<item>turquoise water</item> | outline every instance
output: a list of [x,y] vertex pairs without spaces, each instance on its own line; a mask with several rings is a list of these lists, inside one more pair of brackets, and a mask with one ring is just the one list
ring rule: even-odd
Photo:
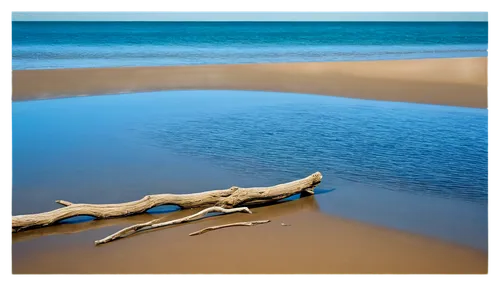
[[120,202],[138,199],[146,194],[195,192],[232,186],[267,186],[304,177],[316,171],[322,172],[324,178],[316,198],[322,212],[437,237],[487,250],[488,110],[480,109],[374,101],[299,94],[239,91],[169,91],[111,96],[87,97],[13,103],[13,214],[20,214],[51,210],[56,199],[80,202]]
[[89,67],[147,66],[170,65],[217,64],[275,62],[344,61],[395,59],[470,57],[487,56],[488,36],[488,22],[482,22],[12,22],[13,58],[12,69],[31,69]]

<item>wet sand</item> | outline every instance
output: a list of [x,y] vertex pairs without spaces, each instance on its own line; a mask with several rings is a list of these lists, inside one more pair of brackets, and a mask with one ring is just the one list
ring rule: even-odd
[[451,59],[432,59],[350,62],[284,63],[184,66],[73,69],[35,70],[13,70],[13,101],[55,98],[75,96],[165,90],[206,89],[235,90],[257,90],[329,95],[366,99],[423,103],[482,108],[487,108],[487,58],[455,58]]
[[[254,209],[254,214],[234,214],[207,218],[196,222],[143,233],[96,247],[92,242],[128,225],[149,220],[160,215],[141,215],[133,217],[50,227],[13,234],[13,273],[487,273],[488,256],[485,252],[429,238],[325,215],[321,213],[314,197],[307,197],[298,200]],[[228,223],[271,218],[271,223],[252,227],[238,227],[223,229],[192,237],[187,236],[192,232],[210,226]],[[165,214],[165,220],[173,219],[194,213],[195,209]],[[282,222],[291,226],[281,226]]]

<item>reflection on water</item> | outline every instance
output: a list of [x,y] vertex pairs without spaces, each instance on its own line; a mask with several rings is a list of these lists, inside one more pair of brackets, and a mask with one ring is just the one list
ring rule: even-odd
[[[451,240],[481,248],[487,248],[487,110],[373,101],[283,93],[232,91],[169,91],[162,92],[13,103],[13,214],[33,213],[54,209],[54,200],[62,199],[74,202],[113,203],[135,200],[147,194],[162,193],[186,193],[225,188],[235,185],[245,187],[273,185],[301,178],[319,170],[323,175],[322,190],[336,189],[317,198],[321,211]],[[98,221],[84,223],[92,226]]]

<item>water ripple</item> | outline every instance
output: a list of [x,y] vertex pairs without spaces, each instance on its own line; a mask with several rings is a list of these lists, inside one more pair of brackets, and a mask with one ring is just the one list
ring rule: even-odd
[[[143,132],[158,146],[191,156],[203,158],[215,162],[218,166],[249,174],[276,175],[277,170],[289,177],[319,170],[330,175],[347,180],[366,183],[392,190],[454,198],[483,203],[487,201],[487,110],[398,103],[386,103],[326,97],[281,95],[256,96],[263,101],[259,104],[239,105],[231,109],[224,110],[215,106],[207,107],[200,116],[193,119],[161,121]],[[216,101],[228,100],[223,91],[209,95]],[[244,102],[249,99],[239,92],[237,99]],[[236,97],[236,92],[230,92]]]

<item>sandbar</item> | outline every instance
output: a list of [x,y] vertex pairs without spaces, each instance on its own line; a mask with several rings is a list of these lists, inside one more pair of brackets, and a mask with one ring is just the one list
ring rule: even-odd
[[44,99],[67,97],[167,90],[251,90],[285,92],[338,96],[365,99],[434,104],[481,108],[487,108],[487,57],[481,58],[462,58],[339,62],[270,63],[145,67],[27,70],[13,70],[13,101]]

